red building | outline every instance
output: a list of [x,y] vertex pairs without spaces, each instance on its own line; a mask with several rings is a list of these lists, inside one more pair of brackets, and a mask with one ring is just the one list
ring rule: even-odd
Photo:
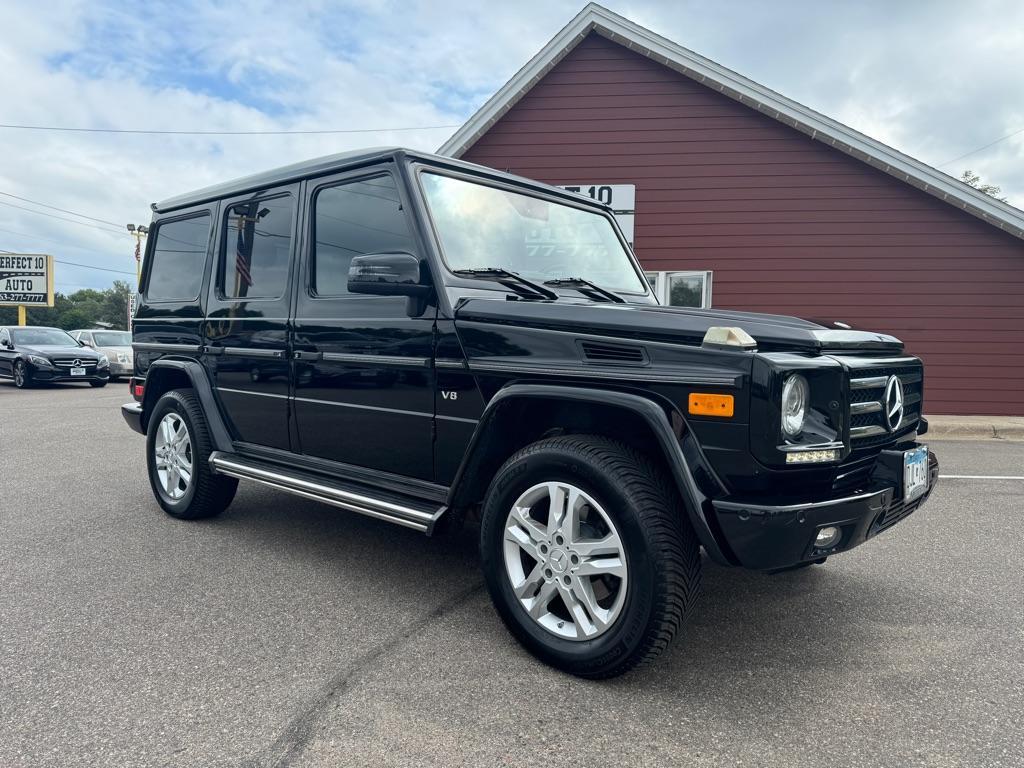
[[442,146],[440,152],[558,185],[635,185],[635,251],[665,301],[796,315],[893,333],[926,362],[926,411],[936,414],[1024,415],[1024,213],[598,6],[591,3]]

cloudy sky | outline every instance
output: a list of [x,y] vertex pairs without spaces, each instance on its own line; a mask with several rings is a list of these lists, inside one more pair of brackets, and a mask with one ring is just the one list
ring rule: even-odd
[[[433,150],[582,8],[583,1],[529,0],[502,3],[434,2],[232,2],[4,2],[0,57],[0,123],[7,125],[178,131],[354,131],[308,135],[162,135],[0,128],[0,250],[53,253],[59,260],[123,271],[127,274],[59,265],[58,290],[108,286],[114,278],[132,279],[134,245],[122,224],[149,222],[149,203],[193,188],[310,157],[365,146],[397,144]],[[609,1],[605,5],[673,40],[955,176],[969,167],[1000,187],[1013,205],[1024,206],[1024,6],[1019,0],[860,0],[847,2],[723,0]],[[1016,131],[1014,136],[964,158],[959,157]]]

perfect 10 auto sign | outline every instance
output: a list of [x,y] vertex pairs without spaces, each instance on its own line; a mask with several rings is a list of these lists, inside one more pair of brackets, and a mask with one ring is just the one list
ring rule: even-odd
[[45,254],[0,254],[0,306],[54,306],[54,286],[53,257]]
[[632,184],[574,184],[572,185],[559,185],[562,189],[587,196],[611,207],[616,220],[623,232],[628,243],[632,246],[634,239],[634,224],[636,187]]

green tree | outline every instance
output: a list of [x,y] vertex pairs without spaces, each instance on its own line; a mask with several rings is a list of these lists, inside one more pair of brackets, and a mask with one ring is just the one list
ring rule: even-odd
[[1008,202],[1007,197],[1000,197],[1001,187],[989,184],[982,184],[980,176],[969,169],[964,171],[959,180],[983,193],[1003,202]]
[[[103,290],[83,289],[70,294],[55,293],[54,307],[29,307],[27,313],[27,324],[58,327],[67,330],[93,327],[102,322],[120,330],[127,329],[127,308],[132,289],[126,281],[115,281],[112,287]],[[0,307],[0,325],[15,325],[17,321],[17,307]]]

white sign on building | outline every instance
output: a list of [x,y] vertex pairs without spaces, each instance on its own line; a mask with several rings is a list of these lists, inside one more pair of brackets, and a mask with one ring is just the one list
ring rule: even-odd
[[0,254],[0,306],[54,306],[54,286],[53,257],[45,254]]
[[634,239],[635,193],[635,184],[574,184],[572,185],[559,185],[565,190],[588,196],[611,207],[616,219],[631,247]]

